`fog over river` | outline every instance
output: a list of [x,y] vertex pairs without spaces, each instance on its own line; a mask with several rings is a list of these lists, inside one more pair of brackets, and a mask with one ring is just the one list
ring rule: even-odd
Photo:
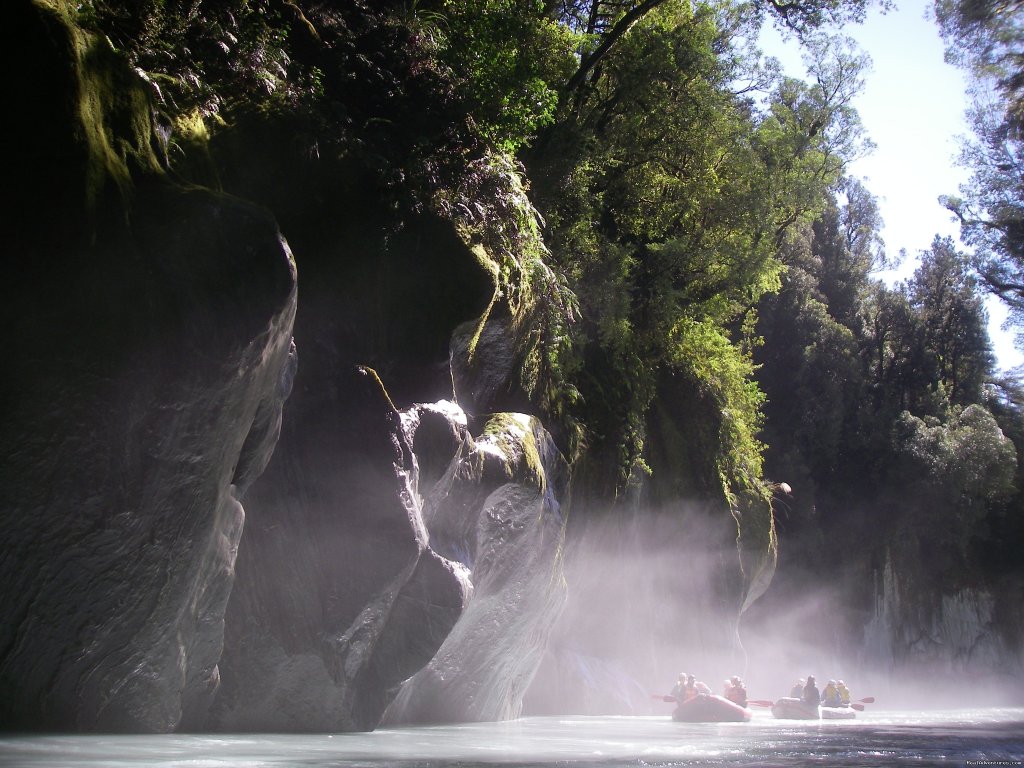
[[277,735],[11,736],[0,739],[0,765],[24,768],[160,767],[165,768],[261,768],[265,766],[303,766],[307,767],[404,766],[420,768],[497,765],[534,766],[837,766],[950,766],[1021,765],[1024,760],[1024,708],[864,712],[858,720],[810,722],[775,720],[766,710],[758,710],[750,723],[680,724],[664,716],[622,717],[532,717],[509,722],[377,730],[367,733],[304,735]]

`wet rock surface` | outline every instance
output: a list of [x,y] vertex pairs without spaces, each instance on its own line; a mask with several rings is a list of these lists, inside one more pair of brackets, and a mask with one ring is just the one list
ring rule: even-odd
[[303,388],[291,404],[278,453],[252,495],[250,523],[243,538],[238,566],[239,579],[229,607],[223,691],[212,714],[212,726],[222,730],[366,730],[374,727],[389,698],[389,691],[429,660],[463,608],[462,585],[450,566],[429,550],[420,514],[410,436],[375,373],[367,369],[339,365],[325,376],[326,359],[312,362],[316,381],[331,381],[329,388]]
[[566,598],[560,562],[565,523],[559,504],[565,477],[565,464],[537,420],[518,414],[491,415],[480,437],[465,440],[457,457],[425,501],[425,517],[435,548],[467,566],[472,582],[472,596],[455,626],[428,664],[404,683],[382,719],[386,725],[425,723],[503,720],[519,716],[524,695],[537,670],[550,632]]

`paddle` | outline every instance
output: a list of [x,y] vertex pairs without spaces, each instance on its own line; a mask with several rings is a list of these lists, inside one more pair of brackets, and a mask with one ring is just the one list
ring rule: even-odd
[[864,711],[865,709],[864,704],[876,702],[874,697],[866,697],[861,699],[856,702],[852,702],[850,705],[852,708],[858,711]]

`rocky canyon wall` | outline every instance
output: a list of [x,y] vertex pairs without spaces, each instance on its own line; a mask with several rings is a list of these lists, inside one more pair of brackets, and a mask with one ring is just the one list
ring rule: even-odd
[[22,132],[16,146],[5,147],[5,178],[21,192],[5,230],[11,234],[11,266],[3,285],[3,316],[10,340],[4,374],[0,522],[6,532],[0,567],[4,593],[0,623],[0,720],[7,728],[170,732],[192,717],[199,720],[218,688],[224,614],[244,513],[240,498],[270,458],[294,369],[291,331],[296,305],[296,271],[290,250],[267,211],[221,193],[173,184],[161,171],[160,142],[152,132],[147,83],[123,63],[106,40],[75,28],[64,4],[18,2],[9,17],[23,42],[19,84]]
[[[348,155],[322,160],[297,151],[286,120],[241,119],[205,150],[216,171],[187,181],[167,167],[165,135],[153,129],[157,91],[102,38],[77,28],[70,5],[18,0],[8,18],[26,42],[16,98],[26,108],[16,148],[3,154],[4,169],[21,194],[8,212],[13,264],[0,290],[10,342],[4,374],[0,522],[8,536],[0,558],[0,721],[4,728],[160,732],[195,730],[338,731],[390,724],[511,718],[520,715],[555,640],[576,636],[595,594],[578,570],[564,571],[566,550],[589,547],[592,527],[569,528],[570,470],[532,401],[523,358],[533,327],[495,283],[499,257],[480,258],[480,240],[435,210],[397,215],[373,164]],[[701,641],[721,642],[754,577],[773,561],[765,520],[753,514],[738,550],[736,510],[723,497],[681,526],[628,528],[623,543],[642,559],[651,547],[685,547],[699,529],[713,530],[714,558],[685,571],[689,579],[714,581],[712,592],[687,592],[687,601],[713,595],[716,619],[703,624]],[[623,598],[680,571],[615,572]],[[683,454],[664,449],[653,459],[658,476],[671,477]],[[523,187],[513,178],[522,221],[535,221]],[[566,692],[582,684],[577,672],[557,679]],[[681,494],[675,487],[656,500],[666,509]],[[596,512],[582,503],[573,511],[582,520]],[[685,436],[685,423],[658,426]],[[521,272],[551,273],[540,261]],[[560,706],[574,708],[580,697],[568,694]],[[545,251],[532,231],[534,258]],[[691,440],[688,457],[708,447]],[[220,178],[224,190],[199,185]]]

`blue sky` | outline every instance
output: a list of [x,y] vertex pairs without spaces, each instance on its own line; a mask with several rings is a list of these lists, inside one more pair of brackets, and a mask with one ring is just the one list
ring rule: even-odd
[[[943,62],[943,45],[936,24],[926,16],[929,0],[898,0],[898,8],[883,14],[873,9],[863,25],[850,25],[845,31],[870,55],[873,65],[863,94],[854,102],[868,133],[877,146],[875,152],[851,165],[850,174],[863,179],[866,186],[877,196],[885,225],[881,234],[891,255],[905,248],[910,257],[927,248],[936,234],[958,237],[959,227],[936,199],[942,194],[955,194],[968,173],[956,165],[958,150],[957,136],[970,134],[965,121],[965,79],[961,70]],[[1024,356],[1013,347],[1013,334],[999,329],[1006,312],[996,301],[989,301],[990,333],[1000,367],[1008,368],[1024,364]],[[766,30],[761,42],[766,53],[780,59],[789,75],[804,76],[796,40],[783,41],[774,30]],[[915,262],[910,258],[899,271],[880,275],[889,282],[911,275]]]

